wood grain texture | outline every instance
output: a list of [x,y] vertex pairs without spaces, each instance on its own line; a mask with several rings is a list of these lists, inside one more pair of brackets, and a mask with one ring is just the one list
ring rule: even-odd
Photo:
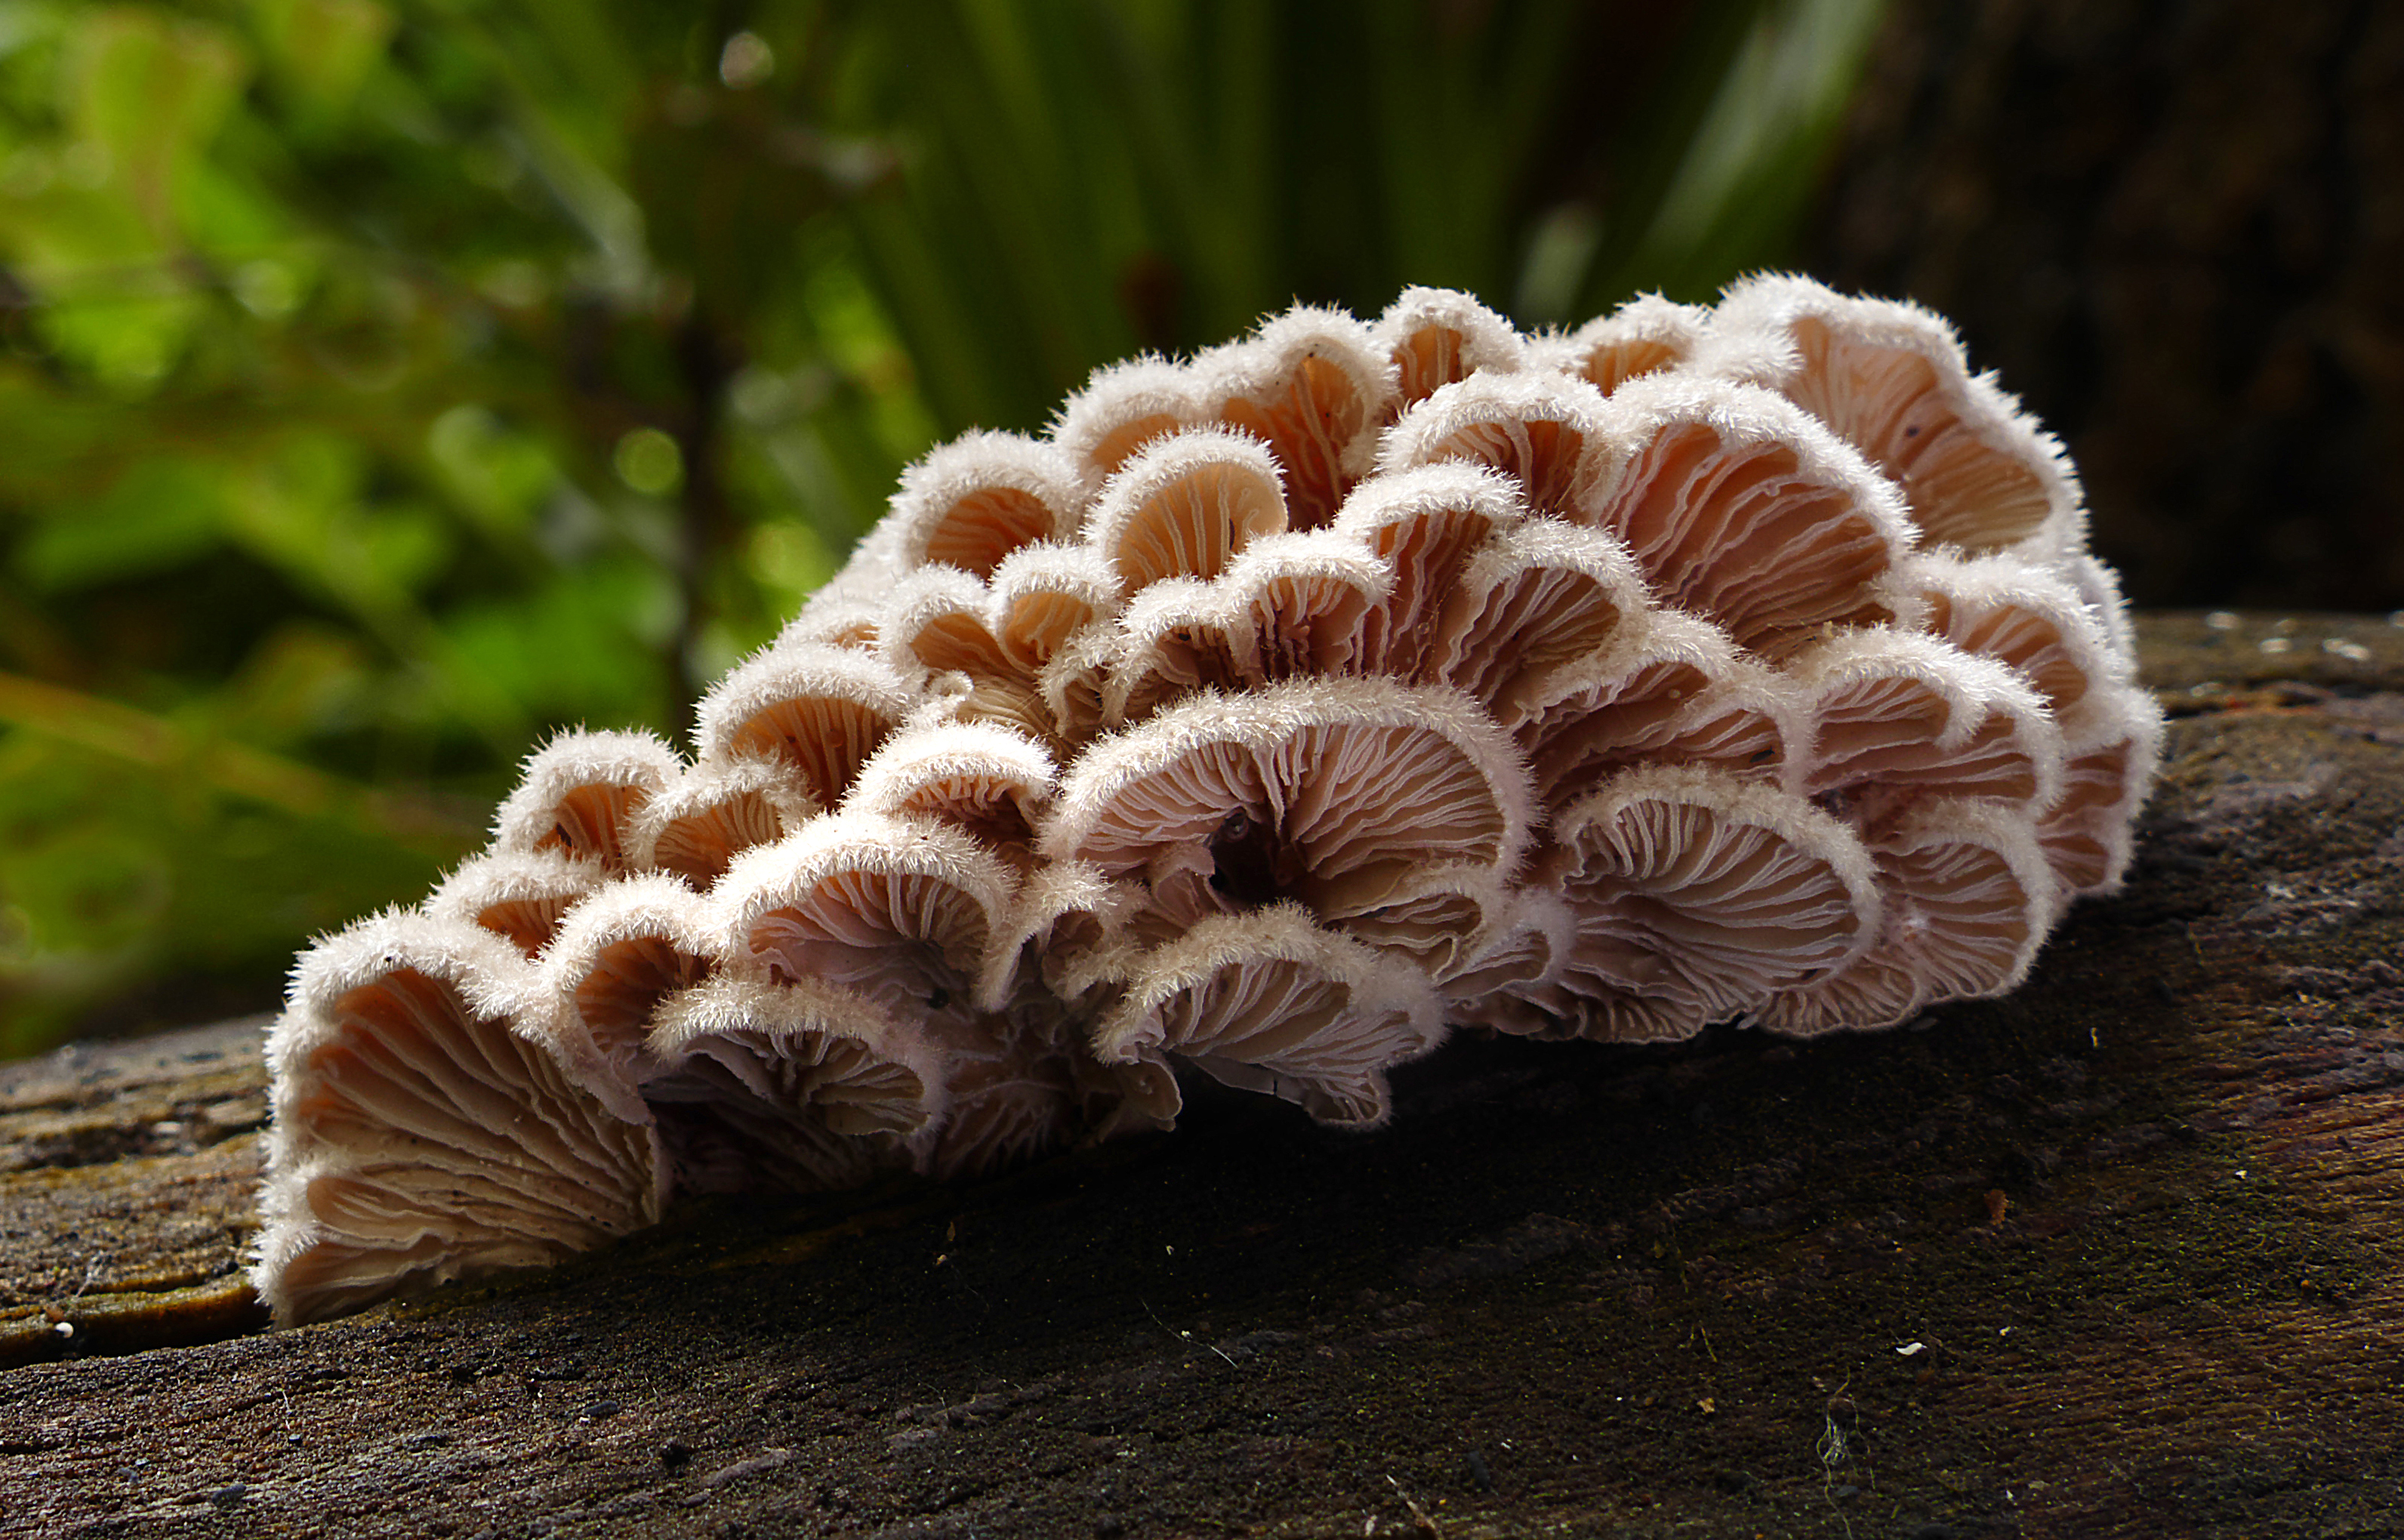
[[2022,991],[1877,1037],[1793,1044],[1724,1029],[1670,1052],[1464,1041],[1400,1076],[1391,1127],[1346,1137],[1247,1098],[1204,1098],[1176,1135],[1085,1152],[975,1186],[898,1184],[818,1203],[717,1203],[573,1266],[290,1332],[261,1332],[237,1271],[264,1107],[252,1024],[75,1050],[0,1070],[0,1534],[1171,1534],[2372,1535],[2404,1526],[2404,630],[2372,619],[2162,616],[2143,623],[2145,669],[2173,710],[2170,758],[2127,893],[2077,910]]

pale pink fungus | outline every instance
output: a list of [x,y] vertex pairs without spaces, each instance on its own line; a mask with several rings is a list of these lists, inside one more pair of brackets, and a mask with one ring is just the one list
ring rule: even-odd
[[1042,438],[974,433],[928,455],[842,573],[703,702],[691,760],[639,734],[567,733],[532,757],[494,838],[413,913],[365,920],[306,954],[271,1047],[277,1107],[256,1279],[283,1321],[310,1319],[445,1279],[549,1261],[652,1223],[669,1190],[816,1190],[892,1171],[966,1174],[1176,1118],[1184,1071],[1293,1100],[1322,1120],[1359,1127],[1388,1116],[1386,1073],[1461,1026],[1534,1036],[1668,1041],[1727,1020],[1796,1035],[1885,1027],[2020,983],[2070,901],[2118,884],[2162,738],[2111,573],[2086,553],[2078,483],[2061,451],[1925,312],[1774,275],[1740,283],[1714,308],[1642,299],[1569,334],[1526,338],[1470,296],[1411,288],[1375,324],[1306,306],[1190,361],[1147,358],[1098,371]]

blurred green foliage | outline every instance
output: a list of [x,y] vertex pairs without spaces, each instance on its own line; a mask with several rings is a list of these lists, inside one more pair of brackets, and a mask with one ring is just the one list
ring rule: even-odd
[[557,723],[679,728],[698,688],[773,631],[876,515],[900,469],[939,437],[978,425],[1032,429],[1099,362],[1217,342],[1299,297],[1375,313],[1409,281],[1467,287],[1527,323],[1576,320],[1642,287],[1697,295],[1778,253],[1825,156],[1880,0],[783,0],[672,7],[624,0],[0,0],[0,1054],[31,1052],[74,1028],[123,1029],[269,1004],[295,945],[377,903],[410,901],[470,845],[517,757]]

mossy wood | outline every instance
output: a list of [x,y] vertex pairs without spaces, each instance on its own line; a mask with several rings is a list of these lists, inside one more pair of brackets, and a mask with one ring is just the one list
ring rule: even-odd
[[2404,1519],[2404,629],[2367,619],[2162,616],[2140,623],[2147,678],[2173,714],[2168,759],[2126,893],[2076,910],[2018,995],[1937,1010],[1915,1030],[1794,1043],[1721,1029],[1672,1051],[1463,1041],[1396,1078],[1394,1123],[1366,1136],[1316,1128],[1294,1109],[1237,1098],[1195,1105],[1178,1136],[1106,1146],[982,1184],[889,1184],[830,1200],[706,1205],[576,1265],[272,1334],[242,1279],[266,1104],[256,1023],[75,1049],[0,1071],[0,1533],[1271,1533],[2222,1534],[2383,1533]]

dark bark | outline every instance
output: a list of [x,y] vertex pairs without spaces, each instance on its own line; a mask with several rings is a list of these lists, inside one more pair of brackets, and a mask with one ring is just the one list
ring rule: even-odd
[[1369,1137],[1325,1133],[1275,1104],[1211,1099],[1174,1135],[1073,1155],[976,1186],[897,1186],[825,1202],[707,1206],[576,1266],[292,1332],[257,1331],[235,1273],[264,1106],[249,1027],[67,1051],[0,1073],[0,1530],[12,1533],[845,1533],[1082,1535],[1610,1533],[1859,1535],[2375,1533],[2404,1519],[2404,629],[2366,620],[2211,625],[2167,616],[2144,626],[2148,674],[2179,715],[2129,891],[2076,911],[2018,995],[1939,1011],[1914,1030],[1800,1044],[1721,1031],[1672,1052],[1464,1042],[1400,1077],[1394,1125]]

